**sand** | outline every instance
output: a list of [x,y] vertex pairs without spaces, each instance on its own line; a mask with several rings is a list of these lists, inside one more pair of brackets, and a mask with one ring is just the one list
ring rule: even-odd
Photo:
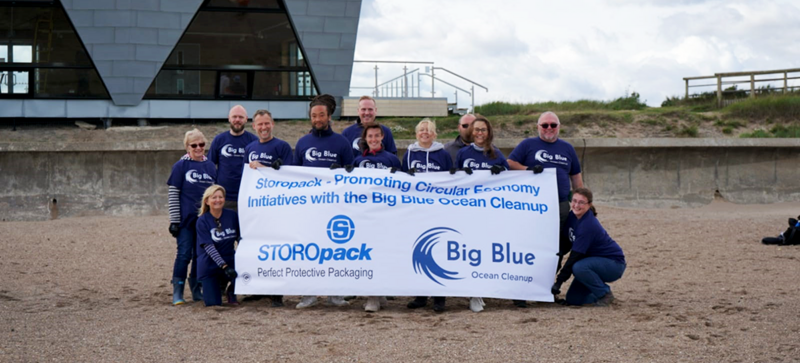
[[204,308],[201,302],[172,307],[170,279],[176,241],[167,234],[167,216],[121,218],[107,217],[72,218],[41,222],[0,222],[0,362],[95,361],[148,362],[152,361],[307,362],[406,362],[471,361],[498,362],[536,361],[647,362],[751,362],[800,361],[800,247],[761,246],[760,239],[785,230],[786,218],[800,213],[800,203],[749,206],[717,201],[703,208],[650,210],[613,208],[599,205],[599,219],[627,254],[628,268],[622,279],[611,286],[618,300],[609,308],[568,307],[542,302],[520,310],[506,300],[488,299],[485,312],[471,313],[465,298],[449,298],[447,312],[435,315],[430,309],[408,310],[406,297],[399,297],[378,313],[362,312],[363,297],[342,308],[321,305],[305,310],[294,310],[299,297],[288,296],[286,308],[271,308],[267,299],[245,302],[239,307]]

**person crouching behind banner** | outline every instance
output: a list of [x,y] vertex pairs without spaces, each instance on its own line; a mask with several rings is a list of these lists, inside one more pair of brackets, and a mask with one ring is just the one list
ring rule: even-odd
[[[501,151],[493,145],[493,130],[490,121],[484,117],[478,114],[470,126],[470,132],[474,142],[470,145],[462,148],[458,151],[456,159],[456,166],[468,170],[490,170],[492,174],[497,174],[508,169],[508,165],[505,157]],[[483,310],[484,303],[481,297],[472,297],[470,300],[470,309],[475,312],[479,312]],[[517,306],[524,305],[525,302],[514,301]]]
[[592,203],[593,199],[592,192],[587,188],[578,188],[573,191],[571,203],[571,210],[567,219],[567,227],[568,235],[572,243],[572,247],[569,257],[557,277],[550,291],[555,295],[559,295],[561,286],[572,274],[574,278],[566,294],[566,304],[571,305],[581,305],[592,304],[596,306],[609,306],[615,298],[607,284],[621,278],[626,268],[625,258],[621,248],[607,233],[596,217],[597,213]]
[[238,305],[234,291],[237,274],[235,267],[235,242],[240,238],[238,214],[230,209],[223,209],[225,202],[225,189],[221,186],[215,184],[205,190],[196,226],[197,231],[198,275],[204,289],[203,298],[206,306],[222,305],[222,292],[226,291],[228,303],[234,305]]
[[355,157],[354,164],[355,167],[376,169],[392,169],[390,168],[401,169],[401,164],[397,156],[383,149],[382,142],[384,135],[383,130],[378,123],[365,126],[362,132],[360,142],[361,156]]
[[[432,120],[425,118],[418,123],[415,128],[417,142],[409,146],[407,151],[402,160],[402,170],[406,172],[412,171],[416,173],[449,171],[452,167],[452,157],[444,148],[443,144],[435,141],[437,136],[436,129],[436,124]],[[426,306],[428,298],[427,296],[419,296],[407,304],[408,309],[416,309]],[[434,312],[444,312],[446,301],[446,297],[433,297],[433,308]]]
[[[384,137],[384,133],[381,125],[375,123],[364,126],[359,143],[359,147],[362,152],[361,156],[355,158],[354,163],[354,167],[376,169],[391,169],[395,171],[401,168],[401,164],[397,156],[383,149],[382,142]],[[376,312],[380,310],[382,299],[380,296],[369,296],[363,310],[367,312]]]
[[169,233],[177,240],[177,251],[173,269],[173,305],[179,305],[184,304],[184,287],[190,262],[189,284],[194,302],[203,300],[201,286],[197,278],[196,227],[197,213],[205,189],[216,182],[216,169],[214,164],[206,158],[204,153],[207,141],[202,133],[196,128],[185,133],[184,144],[187,154],[174,164],[168,182]]

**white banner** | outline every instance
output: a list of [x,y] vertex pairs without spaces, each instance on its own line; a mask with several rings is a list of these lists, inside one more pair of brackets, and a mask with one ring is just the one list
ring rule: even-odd
[[472,174],[422,173],[412,176],[399,172],[360,168],[352,170],[284,166],[277,171],[270,168],[244,169],[239,195],[238,208],[242,238],[236,252],[237,294],[428,296],[473,296],[545,301],[554,301],[550,291],[557,263],[559,216],[555,168],[536,175],[529,171],[506,171],[494,176],[488,171],[476,171]]

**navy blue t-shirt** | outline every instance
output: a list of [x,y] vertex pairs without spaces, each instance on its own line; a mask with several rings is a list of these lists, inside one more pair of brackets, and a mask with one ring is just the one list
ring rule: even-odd
[[293,161],[292,150],[288,143],[275,137],[264,143],[257,140],[249,144],[245,148],[245,155],[247,155],[244,161],[245,164],[249,164],[249,162],[256,161],[260,162],[263,166],[271,166],[274,160],[281,159],[283,165],[294,165]]
[[334,132],[330,128],[323,131],[314,130],[299,139],[295,148],[294,159],[294,163],[299,166],[322,167],[329,167],[335,163],[342,166],[353,164],[354,156],[349,143],[343,136]]
[[579,220],[571,210],[567,219],[568,235],[573,244],[572,251],[584,254],[588,257],[604,257],[625,263],[625,258],[621,248],[608,234],[597,219],[593,212],[589,210]]
[[501,165],[507,169],[509,168],[508,164],[504,155],[498,148],[494,147],[496,158],[492,159],[481,150],[476,149],[474,145],[469,145],[462,148],[458,151],[456,159],[456,167],[461,168],[469,167],[474,170],[489,170],[494,165]]
[[541,165],[545,168],[556,168],[558,192],[559,192],[559,202],[567,201],[569,196],[570,188],[570,176],[581,173],[580,163],[574,148],[568,143],[562,140],[558,139],[553,143],[549,143],[542,140],[539,137],[524,139],[512,152],[507,159],[515,161],[527,167],[532,167],[536,165]]
[[244,131],[242,135],[234,136],[228,131],[227,131],[216,136],[213,140],[209,149],[208,159],[217,166],[217,183],[226,189],[226,200],[235,201],[238,199],[238,193],[241,180],[245,155],[245,146],[259,139],[251,133]]
[[384,169],[388,169],[394,167],[399,169],[401,168],[401,164],[397,156],[384,150],[381,150],[376,153],[368,152],[364,155],[355,158],[354,162],[354,166],[361,168]]
[[180,208],[181,222],[178,228],[184,228],[192,224],[196,220],[203,194],[207,188],[215,183],[216,179],[216,169],[213,163],[207,160],[200,162],[192,160],[181,159],[173,165],[172,172],[166,184],[176,187],[180,190]]
[[449,171],[453,166],[453,162],[449,152],[442,148],[433,151],[415,150],[409,147],[402,159],[402,170],[406,172],[411,168],[415,168],[417,172],[434,172]]
[[213,243],[217,251],[226,263],[230,266],[235,268],[234,250],[234,242],[240,238],[240,232],[238,216],[236,212],[224,208],[222,214],[219,219],[221,228],[218,228],[217,224],[213,215],[208,211],[198,218],[196,226],[197,238],[197,260],[198,264],[197,268],[198,278],[203,279],[212,276],[216,271],[221,270],[214,260],[205,252],[204,245]]
[[[361,137],[364,127],[360,122],[346,128],[342,131],[342,135],[350,142],[353,149],[354,157],[360,156],[362,153],[359,148],[358,143]],[[386,126],[380,125],[383,131],[384,137],[382,141],[383,150],[385,150],[396,155],[397,151],[396,145],[391,130]]]

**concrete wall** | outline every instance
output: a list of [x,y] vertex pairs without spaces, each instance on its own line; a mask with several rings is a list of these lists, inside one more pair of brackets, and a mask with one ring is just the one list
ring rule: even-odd
[[[376,105],[378,109],[378,115],[382,117],[446,117],[448,114],[447,98],[376,98]],[[360,97],[344,97],[341,109],[341,116],[346,117],[353,117],[358,116],[358,101]]]
[[[712,202],[716,190],[730,202],[748,204],[800,201],[800,140],[678,139],[569,139],[582,159],[584,180],[593,191],[597,202],[618,206],[637,207],[696,207]],[[40,144],[0,143],[0,220],[43,220],[51,217],[50,202],[56,198],[59,217],[91,215],[133,215],[166,214],[167,190],[166,182],[173,164],[184,153],[175,142],[131,146],[119,145],[92,146],[60,143]],[[519,140],[498,140],[497,144],[507,156]],[[400,155],[411,140],[397,140]],[[126,146],[134,150],[123,150]]]

